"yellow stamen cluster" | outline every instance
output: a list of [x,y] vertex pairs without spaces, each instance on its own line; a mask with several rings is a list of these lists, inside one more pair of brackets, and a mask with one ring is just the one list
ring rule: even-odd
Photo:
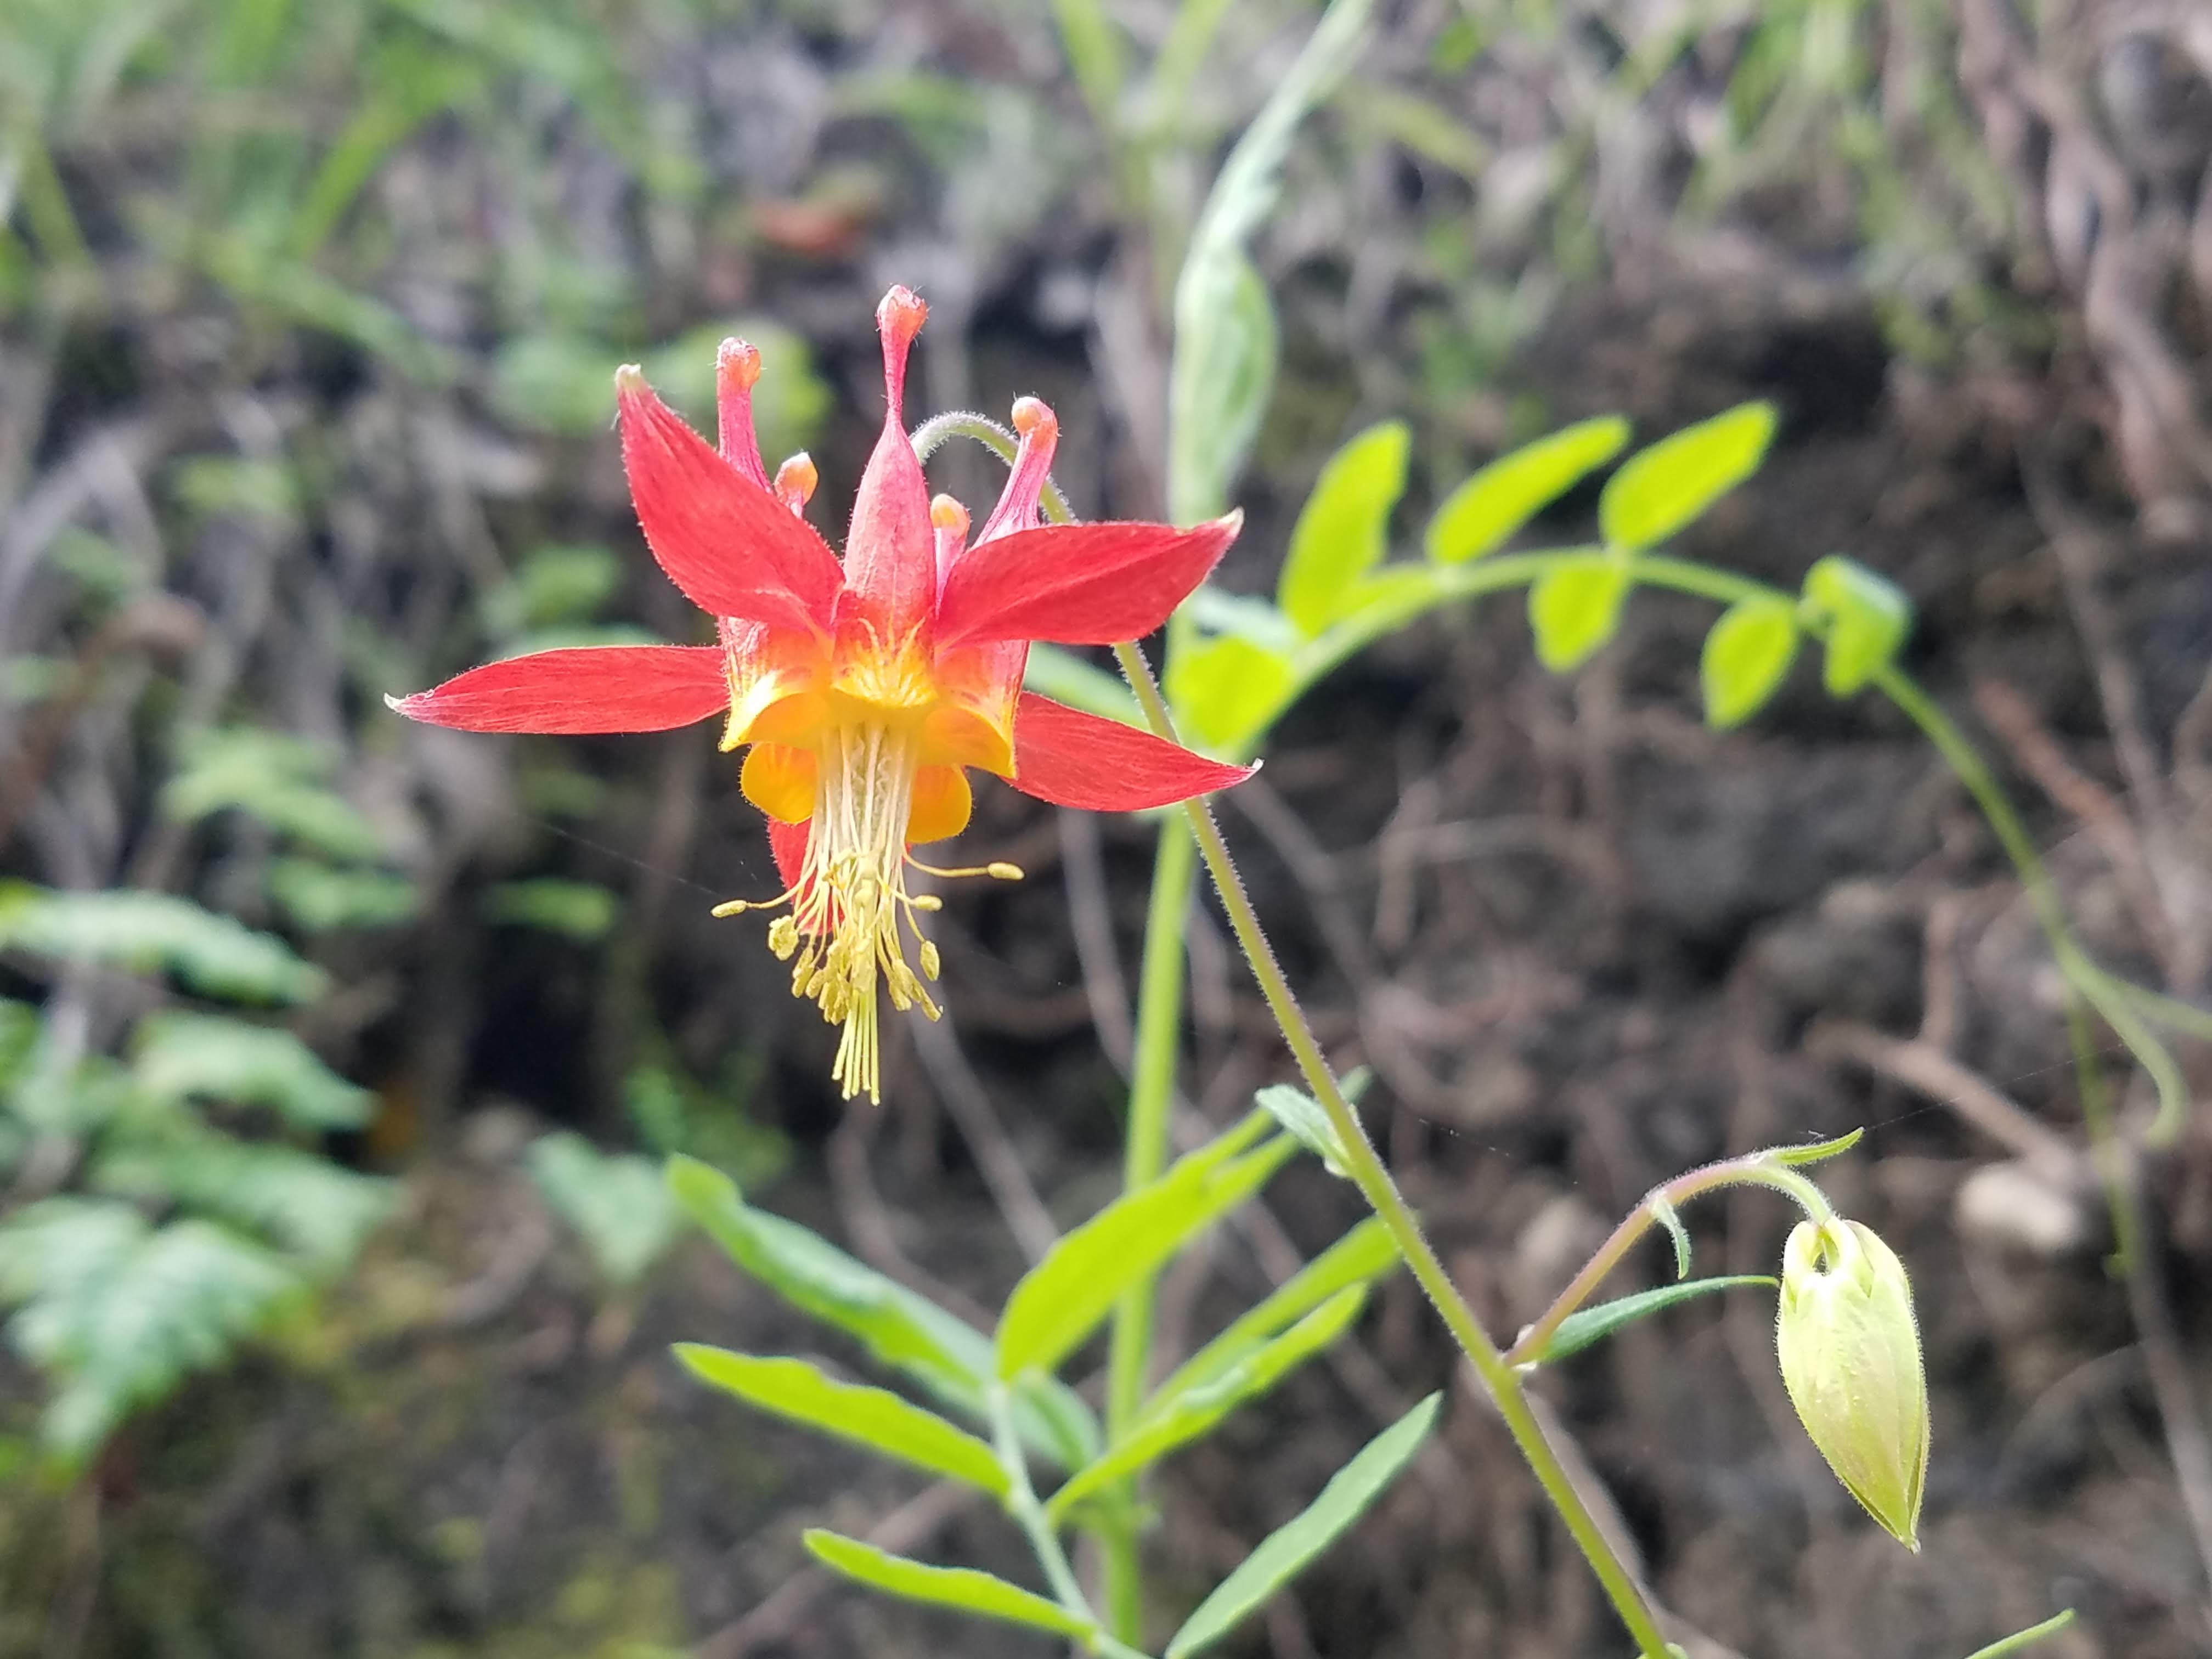
[[[805,866],[792,888],[767,902],[737,901],[715,907],[716,916],[791,905],[768,929],[768,943],[778,958],[793,963],[792,994],[816,1001],[825,1020],[844,1026],[832,1074],[848,1098],[863,1091],[880,1102],[879,982],[899,1011],[917,1007],[932,1020],[940,1014],[925,984],[939,976],[939,950],[921,932],[917,914],[941,908],[935,895],[910,895],[905,884],[908,867],[943,878],[976,875],[1017,880],[1022,872],[1011,864],[994,864],[976,870],[939,870],[910,859],[904,846],[917,763],[917,738],[909,725],[865,720],[829,726],[817,751],[818,787]],[[905,958],[902,925],[913,934],[920,972]]]

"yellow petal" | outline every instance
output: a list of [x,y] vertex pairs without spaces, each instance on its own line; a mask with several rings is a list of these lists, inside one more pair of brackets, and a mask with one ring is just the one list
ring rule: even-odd
[[815,811],[817,779],[817,758],[811,751],[779,744],[757,743],[749,750],[741,769],[741,788],[747,799],[770,817],[794,825],[807,821]]
[[953,836],[968,824],[972,808],[972,795],[963,771],[957,767],[933,765],[921,767],[916,773],[905,838],[908,843],[924,843]]

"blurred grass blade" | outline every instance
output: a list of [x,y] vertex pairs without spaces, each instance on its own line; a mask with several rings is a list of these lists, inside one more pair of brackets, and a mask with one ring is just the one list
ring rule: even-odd
[[1191,1614],[1168,1645],[1163,1659],[1184,1659],[1221,1638],[1262,1605],[1350,1527],[1382,1493],[1418,1450],[1433,1426],[1443,1396],[1431,1394],[1361,1450],[1334,1476],[1311,1505],[1266,1539]]
[[2068,1626],[2075,1619],[2075,1609],[2067,1608],[2053,1617],[1978,1650],[1967,1659],[2003,1659]]
[[1142,715],[1126,682],[1063,648],[1043,643],[1030,647],[1024,678],[1024,688],[1086,712],[1133,725],[1142,725]]
[[1771,404],[1750,402],[1668,436],[1632,456],[1608,481],[1599,503],[1600,530],[1612,547],[1633,550],[1660,542],[1697,518],[1714,501],[1757,471],[1774,434],[1777,416]]
[[1355,1321],[1366,1298],[1364,1285],[1352,1285],[1203,1386],[1182,1391],[1158,1409],[1149,1412],[1097,1461],[1075,1474],[1048,1502],[1047,1516],[1056,1522],[1083,1499],[1147,1467],[1179,1447],[1204,1436],[1239,1407],[1265,1394],[1290,1372],[1334,1342]]
[[1049,1373],[1087,1338],[1111,1310],[1121,1291],[1152,1273],[1203,1228],[1259,1190],[1296,1150],[1296,1142],[1284,1136],[1247,1153],[1224,1159],[1215,1146],[1186,1156],[1155,1181],[1124,1196],[1059,1240],[1016,1286],[1005,1306],[997,1334],[998,1376],[1012,1380],[1033,1370]]
[[929,1472],[961,1480],[1002,1498],[1009,1487],[1006,1475],[989,1444],[885,1389],[838,1382],[800,1358],[755,1357],[702,1344],[679,1343],[672,1350],[678,1359],[703,1381],[763,1410],[829,1435],[846,1439]]
[[1771,1276],[1753,1274],[1717,1277],[1674,1284],[1605,1302],[1595,1307],[1578,1310],[1562,1322],[1548,1343],[1539,1352],[1528,1356],[1524,1363],[1530,1365],[1554,1363],[1589,1346],[1639,1319],[1714,1291],[1748,1285],[1776,1286],[1779,1282]]
[[1627,442],[1631,427],[1621,416],[1606,416],[1578,422],[1511,452],[1479,470],[1449,494],[1431,520],[1425,540],[1427,558],[1442,564],[1462,563],[1493,550],[1598,466],[1612,459]]
[[889,1553],[866,1543],[820,1528],[810,1528],[801,1535],[805,1547],[823,1564],[850,1578],[899,1598],[963,1611],[1075,1639],[1087,1646],[1097,1632],[1094,1626],[1045,1598],[978,1570],[934,1566]]

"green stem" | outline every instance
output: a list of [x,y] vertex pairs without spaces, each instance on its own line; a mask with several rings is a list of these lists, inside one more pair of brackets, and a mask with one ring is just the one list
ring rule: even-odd
[[[1182,820],[1170,817],[1160,826],[1140,973],[1126,1138],[1124,1191],[1133,1191],[1158,1177],[1167,1160],[1181,1028],[1185,962],[1184,938],[1195,878],[1195,846]],[[1155,1280],[1148,1276],[1126,1291],[1116,1307],[1111,1334],[1106,1425],[1109,1444],[1119,1440],[1141,1409],[1152,1355]],[[1119,1488],[1127,1500],[1108,1507],[1127,1518],[1103,1535],[1104,1595],[1111,1628],[1121,1640],[1141,1641],[1144,1598],[1133,1479]]]
[[1504,1356],[1507,1364],[1519,1368],[1546,1350],[1559,1327],[1595,1293],[1629,1251],[1657,1221],[1662,1208],[1673,1209],[1712,1190],[1733,1185],[1765,1185],[1791,1197],[1816,1223],[1832,1219],[1832,1212],[1816,1185],[1789,1167],[1771,1163],[1770,1152],[1762,1152],[1710,1164],[1656,1187],[1620,1224],[1542,1315],[1524,1330]]
[[[1516,1373],[1488,1337],[1446,1272],[1346,1100],[1263,932],[1205,799],[1184,802],[1184,811],[1233,931],[1311,1092],[1324,1109],[1346,1151],[1347,1173],[1390,1232],[1403,1258],[1473,1366],[1527,1462],[1646,1659],[1667,1659],[1670,1650],[1634,1577],[1615,1554],[1542,1433]],[[1133,645],[1117,645],[1115,653],[1155,734],[1174,741],[1174,725],[1148,665]]]
[[[1000,1383],[990,1389],[988,1406],[996,1455],[1009,1484],[1004,1504],[1032,1547],[1055,1599],[1063,1608],[1091,1626],[1098,1626],[1100,1621],[1084,1593],[1072,1565],[1036,1494],[1014,1420],[1011,1391]],[[1113,1659],[1147,1659],[1144,1654],[1103,1630],[1094,1643],[1096,1650]]]

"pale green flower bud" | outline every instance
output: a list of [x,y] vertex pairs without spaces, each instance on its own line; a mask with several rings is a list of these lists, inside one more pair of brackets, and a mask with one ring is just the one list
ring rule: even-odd
[[1861,1224],[1833,1218],[1821,1224],[1808,1220],[1794,1229],[1785,1246],[1778,1320],[1778,1352],[1784,1385],[1812,1440],[1845,1487],[1888,1532],[1915,1552],[1930,1437],[1923,1364],[1907,1275],[1900,1261],[1879,1237]]

